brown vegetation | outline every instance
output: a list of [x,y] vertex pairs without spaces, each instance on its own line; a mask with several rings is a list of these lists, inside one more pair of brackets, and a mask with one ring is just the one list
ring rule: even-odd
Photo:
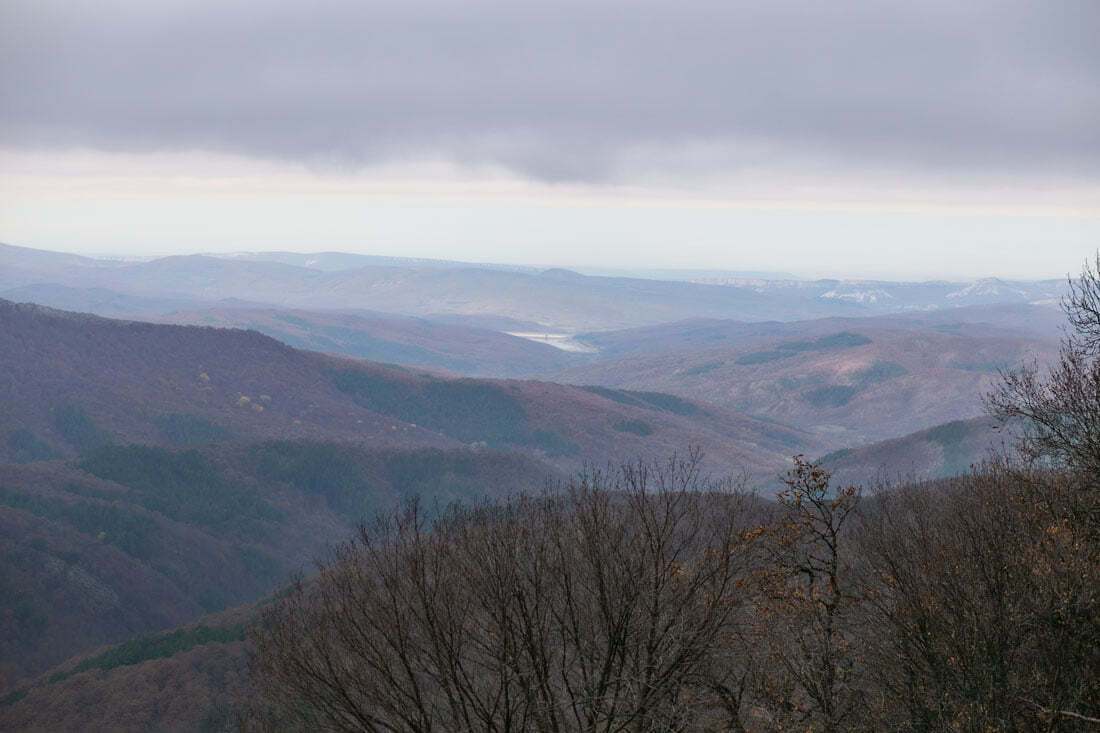
[[832,490],[822,469],[802,463],[790,474],[790,489],[772,512],[745,496],[663,477],[691,475],[690,464],[671,474],[631,466],[616,474],[587,476],[563,496],[525,499],[491,507],[458,510],[429,532],[416,510],[395,517],[342,548],[316,577],[273,606],[256,628],[253,679],[264,701],[247,722],[257,729],[357,730],[511,730],[980,731],[1081,730],[1100,713],[1100,568],[1094,531],[1074,518],[1074,497],[1085,489],[1068,473],[1042,473],[995,464],[960,480],[899,489],[863,501],[853,489]]
[[562,495],[524,498],[484,508],[458,509],[434,524],[430,533],[416,508],[362,533],[357,541],[343,547],[314,583],[300,584],[265,616],[258,636],[256,677],[282,728],[294,721],[306,727],[423,730],[587,730],[610,724],[645,730],[678,727],[694,718],[724,674],[713,638],[730,632],[740,607],[756,541],[748,531],[753,505],[744,497],[700,484],[695,462],[674,462],[659,467],[630,466],[612,475],[591,472]]
[[994,412],[1005,418],[1018,418],[1022,430],[1016,434],[1022,451],[1028,459],[1049,461],[1055,465],[1069,465],[1090,476],[1100,476],[1100,254],[1093,265],[1086,265],[1081,280],[1070,283],[1070,294],[1064,299],[1064,307],[1073,329],[1063,340],[1058,359],[1045,372],[1038,364],[1005,374],[999,387],[987,400]]

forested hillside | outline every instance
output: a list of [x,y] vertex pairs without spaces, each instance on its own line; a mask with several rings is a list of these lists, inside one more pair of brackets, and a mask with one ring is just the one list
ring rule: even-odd
[[258,331],[297,348],[414,367],[447,371],[459,375],[489,377],[542,377],[577,363],[575,355],[545,344],[493,330],[437,320],[376,313],[334,313],[237,307],[233,308],[176,311],[162,319],[183,324],[240,328]]
[[968,420],[953,421],[897,438],[835,451],[821,457],[818,462],[834,474],[836,481],[869,485],[879,481],[888,482],[940,479],[964,475],[994,455],[1011,453],[1014,440],[1012,432],[987,416]]
[[1050,363],[1057,351],[1056,330],[1043,339],[1020,328],[966,323],[935,324],[926,319],[829,320],[767,325],[709,321],[582,337],[609,352],[603,359],[561,372],[554,379],[576,383],[594,383],[616,388],[662,391],[808,429],[837,449],[896,437],[950,421],[974,418],[984,411],[980,396],[997,380],[999,371],[1033,362]]
[[349,535],[358,523],[419,496],[428,512],[458,501],[474,502],[515,492],[544,490],[555,482],[555,472],[547,466],[517,454],[461,449],[375,449],[335,443],[274,441],[176,450],[142,445],[109,445],[89,450],[76,460],[0,466],[0,541],[6,561],[0,567],[0,616],[9,620],[0,630],[0,676],[7,687],[76,653],[107,643],[185,623],[205,614],[257,599],[288,581],[295,572],[308,572],[331,544]]
[[653,450],[673,453],[695,445],[707,451],[712,470],[746,472],[757,477],[772,478],[792,453],[818,449],[814,436],[798,429],[663,394],[565,386],[547,382],[449,379],[403,368],[300,351],[253,331],[119,321],[0,301],[0,387],[7,409],[0,417],[0,456],[15,461],[74,455],[105,444],[137,442],[168,446],[239,440],[276,439],[352,441],[376,447],[437,447],[484,446],[521,451],[572,471],[587,461],[602,464]]
[[141,730],[177,722],[192,730],[360,730],[359,715],[403,729],[482,730],[521,715],[525,730],[584,730],[590,721],[649,720],[681,730],[814,730],[969,730],[958,721],[974,721],[977,731],[1008,719],[1018,730],[1087,731],[1100,708],[1095,588],[1099,582],[1090,513],[1096,489],[1076,475],[990,465],[965,478],[902,487],[871,497],[835,484],[813,464],[799,464],[776,504],[763,504],[720,484],[700,482],[690,463],[641,465],[575,482],[565,493],[453,510],[429,531],[416,514],[399,513],[343,546],[315,577],[268,602],[73,659],[0,701],[0,721],[9,726]]

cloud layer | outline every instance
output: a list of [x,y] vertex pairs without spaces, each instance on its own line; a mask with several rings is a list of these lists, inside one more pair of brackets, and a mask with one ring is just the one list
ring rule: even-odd
[[205,150],[339,167],[413,159],[441,159],[474,165],[500,166],[540,180],[622,181],[664,169],[687,175],[720,175],[725,171],[801,169],[1087,181],[1100,180],[1100,4],[1092,0],[987,1],[891,0],[833,3],[805,0],[637,2],[373,2],[324,0],[298,3],[190,2],[8,0],[0,10],[0,145],[23,149],[81,146],[122,151]]

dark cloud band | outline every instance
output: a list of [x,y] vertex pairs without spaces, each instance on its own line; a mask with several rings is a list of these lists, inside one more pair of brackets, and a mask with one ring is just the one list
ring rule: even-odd
[[0,142],[14,146],[86,145],[121,150],[206,149],[346,166],[413,157],[443,157],[461,162],[499,164],[541,179],[598,180],[628,176],[654,159],[645,151],[662,150],[661,163],[675,166],[675,151],[700,146],[712,152],[703,167],[812,165],[1096,179],[1100,173],[1100,6],[1093,0],[966,2],[894,0],[836,3],[801,0],[641,2],[443,2],[375,3],[323,0],[295,5],[221,2],[68,2],[9,0],[0,10]]

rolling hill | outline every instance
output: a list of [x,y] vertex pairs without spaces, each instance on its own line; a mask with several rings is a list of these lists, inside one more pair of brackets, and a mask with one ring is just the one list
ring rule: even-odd
[[[188,730],[233,730],[234,715],[247,708],[249,697],[247,632],[265,601],[254,604],[200,617],[173,628],[137,634],[123,643],[92,649],[61,662],[35,678],[24,680],[0,696],[0,727],[15,729],[65,729],[138,731],[178,726]],[[834,473],[834,481],[875,484],[882,480],[933,479],[960,473],[981,459],[989,447],[997,444],[1000,436],[986,418],[945,424],[916,434],[855,449],[835,452],[819,460]]]
[[547,382],[452,379],[395,367],[300,351],[253,331],[119,321],[0,301],[0,393],[7,408],[0,418],[0,458],[21,461],[73,455],[110,442],[182,445],[231,440],[282,439],[338,440],[384,448],[485,446],[518,451],[547,460],[562,470],[573,470],[588,462],[616,462],[643,454],[667,454],[696,445],[708,454],[709,468],[720,472],[744,470],[755,476],[771,476],[792,454],[820,445],[808,432],[662,394],[567,386]]
[[[86,313],[112,318],[129,318],[141,320],[155,320],[169,313],[210,305],[205,302],[187,298],[130,295],[103,288],[71,286],[48,283],[36,283],[0,291],[0,299],[16,302],[32,303],[62,310]],[[239,301],[221,301],[217,305],[221,308],[257,306]]]
[[836,482],[870,485],[880,481],[890,482],[947,478],[963,474],[1012,443],[990,418],[982,417],[950,422],[904,436],[850,449],[842,449],[821,457],[817,462],[832,472]]
[[202,615],[253,600],[277,588],[296,572],[308,570],[329,544],[349,536],[356,524],[416,496],[431,505],[542,489],[554,480],[555,472],[542,463],[515,453],[461,449],[379,450],[340,444],[300,441],[271,441],[174,450],[140,445],[109,445],[87,451],[77,460],[0,465],[0,603],[0,680],[15,681],[89,648],[192,621]]
[[[1056,332],[1042,339],[1020,327],[900,317],[861,319],[828,319],[780,324],[704,320],[577,337],[601,350],[601,360],[555,374],[554,380],[619,388],[661,391],[802,427],[839,448],[902,435],[949,421],[973,417],[982,413],[981,397],[1000,371],[1026,361],[1051,359],[1057,350]],[[1041,317],[1029,311],[1024,320]]]
[[[22,297],[151,321],[118,320],[0,300],[0,571],[0,727],[155,729],[170,720],[212,729],[224,724],[228,697],[243,690],[243,629],[254,609],[224,610],[269,595],[365,517],[416,495],[438,503],[536,489],[578,467],[701,448],[713,473],[744,472],[765,487],[795,453],[819,455],[840,481],[947,476],[964,470],[998,440],[980,414],[980,396],[1000,368],[1053,355],[1059,314],[1047,304],[1059,286],[1000,282],[900,284],[752,281],[698,283],[582,276],[576,273],[400,261],[372,262],[327,255],[322,264],[297,256],[243,258],[179,257],[140,262],[107,261],[0,246],[0,290]],[[611,329],[576,336],[595,353],[577,355],[499,332],[540,326]],[[753,322],[775,312],[782,320],[826,314],[828,319]],[[133,705],[117,692],[134,689]]]
[[0,696],[0,730],[76,730],[105,733],[162,730],[199,731],[210,733],[234,730],[234,708],[246,703],[248,691],[245,629],[257,611],[254,606],[246,606],[206,617],[170,630],[136,635],[122,644],[102,647],[67,660],[31,682]]
[[205,310],[180,310],[156,320],[183,324],[241,328],[255,330],[297,348],[470,376],[491,377],[534,377],[555,372],[582,361],[575,355],[552,346],[489,329],[422,318],[374,313],[324,312],[237,307]]

